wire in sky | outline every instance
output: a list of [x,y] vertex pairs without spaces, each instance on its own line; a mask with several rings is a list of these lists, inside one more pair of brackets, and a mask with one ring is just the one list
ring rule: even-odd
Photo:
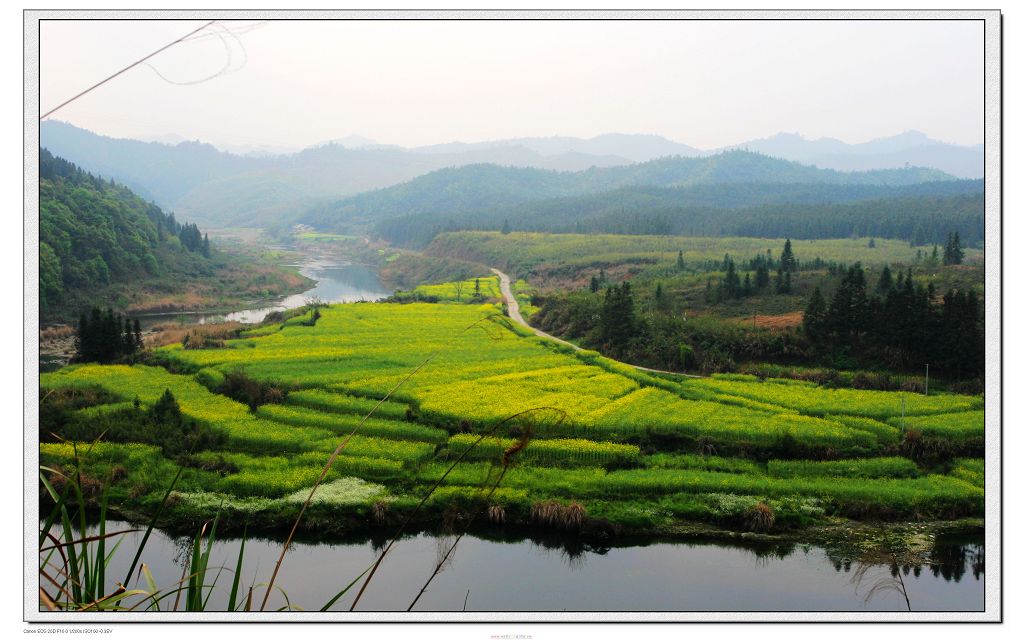
[[127,66],[72,97],[40,116],[40,120],[43,120],[65,106],[78,99],[127,71],[146,61],[165,50],[204,30],[217,22],[217,20],[211,20],[200,27],[177,39]]
[[[226,62],[217,72],[199,79],[182,81],[170,78],[153,65],[148,62],[144,64],[161,79],[170,84],[182,86],[200,84],[226,74],[233,73],[245,67],[248,61],[247,51],[244,44],[239,36],[247,33],[266,24],[266,21],[242,25],[238,27],[229,27],[222,22],[218,23],[215,29],[187,38],[187,42],[197,42],[214,38],[219,39],[225,50]],[[235,64],[234,47],[228,39],[233,40],[241,54],[241,61]]]

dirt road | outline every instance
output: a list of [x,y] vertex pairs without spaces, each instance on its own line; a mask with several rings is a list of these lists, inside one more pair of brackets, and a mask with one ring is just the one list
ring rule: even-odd
[[[509,317],[515,322],[528,329],[536,335],[571,347],[576,350],[582,350],[582,348],[572,343],[544,332],[529,325],[522,316],[518,302],[513,295],[510,278],[503,272],[495,268],[490,268],[499,278],[502,295],[506,303]],[[627,363],[623,363],[639,370],[648,372],[695,378],[704,378],[701,376],[664,370],[655,369]]]

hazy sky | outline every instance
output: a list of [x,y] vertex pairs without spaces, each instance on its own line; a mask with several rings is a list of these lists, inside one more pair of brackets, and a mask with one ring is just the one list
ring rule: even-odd
[[[111,136],[154,138],[173,134],[223,145],[265,145],[301,147],[354,134],[402,146],[515,137],[560,135],[588,137],[607,132],[652,133],[706,149],[785,132],[859,142],[916,128],[942,141],[976,145],[983,140],[983,28],[981,22],[921,21],[350,21],[278,21],[255,26],[245,22],[223,23],[235,36],[211,27],[207,36],[175,46],[150,60],[155,70],[141,65],[56,113],[53,117]],[[43,21],[41,29],[41,107],[44,112],[104,77],[203,23],[182,21]],[[202,80],[227,68],[225,74],[197,84],[172,84]]]

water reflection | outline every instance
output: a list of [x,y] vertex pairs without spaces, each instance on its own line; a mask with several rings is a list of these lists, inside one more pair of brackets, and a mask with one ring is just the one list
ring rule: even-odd
[[303,275],[316,281],[315,286],[301,293],[291,295],[248,309],[225,314],[197,313],[172,313],[147,315],[139,318],[143,328],[149,328],[168,321],[201,324],[228,321],[235,321],[250,324],[261,322],[268,313],[300,307],[313,300],[329,303],[369,302],[390,296],[392,292],[381,284],[374,269],[369,266],[316,259],[303,263],[299,270]]
[[[975,580],[979,580],[984,574],[984,562],[985,558],[984,547],[981,543],[975,541],[951,539],[940,541],[932,552],[930,569],[935,577],[941,576],[945,580],[959,582],[966,574],[968,569]],[[915,572],[919,572],[920,568],[915,566]]]
[[[496,529],[462,537],[436,576],[431,576],[457,537],[422,533],[401,538],[385,559],[357,607],[362,611],[405,611],[424,584],[428,586],[416,604],[415,611],[613,611],[907,611],[907,597],[915,611],[963,611],[984,609],[984,548],[980,539],[941,540],[927,566],[895,566],[891,563],[864,563],[830,554],[818,546],[802,544],[749,544],[696,540],[681,542],[626,540],[617,545],[533,532]],[[294,541],[277,580],[292,603],[314,611],[375,561],[389,535],[321,539],[310,537]],[[191,538],[156,531],[142,556],[161,586],[177,583],[189,562]],[[255,586],[266,582],[280,552],[280,541],[251,536],[246,542],[242,584]],[[210,565],[232,573],[241,541],[221,537],[211,552]],[[128,534],[111,562],[110,576],[121,576],[127,569],[142,533]],[[226,606],[228,581],[222,590],[215,590],[210,600],[212,610]],[[348,610],[356,589],[333,605],[333,610]],[[282,597],[272,595],[270,602],[275,608],[286,605]],[[108,531],[125,528],[125,523],[109,522]]]
[[385,289],[372,268],[355,264],[339,264],[317,261],[304,264],[300,270],[303,275],[316,281],[316,285],[309,290],[283,298],[274,304],[227,314],[223,320],[250,323],[260,322],[268,313],[301,307],[311,300],[317,300],[328,303],[371,302],[388,296],[392,293]]

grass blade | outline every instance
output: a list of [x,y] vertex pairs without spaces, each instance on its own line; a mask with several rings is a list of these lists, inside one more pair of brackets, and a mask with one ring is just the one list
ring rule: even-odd
[[327,611],[350,589],[354,586],[356,582],[369,572],[371,568],[369,567],[354,579],[323,606],[320,610],[321,612]]
[[247,527],[244,529],[234,575],[228,603],[228,611],[234,612],[236,608],[236,600],[241,576],[245,546],[247,535]]
[[128,585],[156,523],[168,501],[169,497],[181,475],[183,471],[184,467],[179,467],[176,474],[159,505],[148,526],[126,575],[124,585]]

